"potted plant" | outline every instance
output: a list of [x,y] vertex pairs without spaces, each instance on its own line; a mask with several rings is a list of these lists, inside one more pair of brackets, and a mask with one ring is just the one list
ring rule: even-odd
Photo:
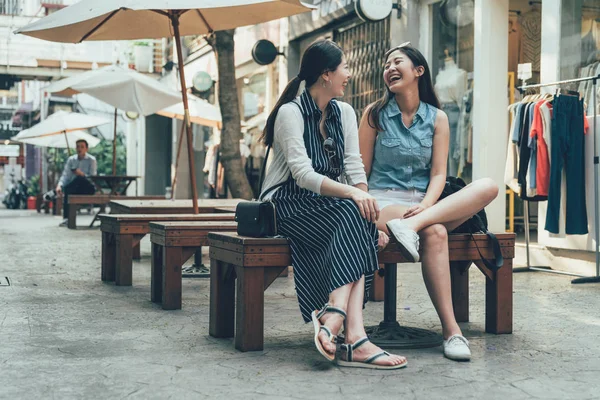
[[27,186],[29,195],[27,205],[27,209],[36,209],[40,212],[42,202],[43,202],[42,196],[40,188],[40,179],[39,175],[34,175],[27,181],[26,186]]
[[135,69],[140,72],[153,72],[153,47],[151,42],[147,41],[137,41],[133,43],[134,49],[134,57]]

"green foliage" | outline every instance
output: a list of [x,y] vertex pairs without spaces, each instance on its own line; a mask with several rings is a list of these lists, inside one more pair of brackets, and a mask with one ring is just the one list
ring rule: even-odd
[[36,196],[40,194],[41,193],[40,186],[40,179],[39,175],[34,175],[27,181],[26,185],[28,188],[28,192],[30,196]]
[[[88,151],[92,155],[97,159],[98,175],[112,175],[112,165],[113,145],[112,141],[107,141],[103,140],[96,146]],[[126,175],[126,149],[123,136],[118,136],[116,152],[117,158],[116,171],[116,175]]]

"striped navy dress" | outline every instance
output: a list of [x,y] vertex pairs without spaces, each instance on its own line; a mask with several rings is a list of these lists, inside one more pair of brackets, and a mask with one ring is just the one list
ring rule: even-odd
[[[289,240],[297,294],[301,312],[305,322],[310,322],[312,311],[320,309],[328,302],[329,295],[333,290],[360,279],[364,274],[366,278],[365,293],[369,290],[374,274],[378,267],[377,256],[378,231],[375,224],[369,222],[362,218],[358,208],[352,200],[322,196],[300,187],[291,179],[273,194],[272,199],[276,207],[278,233]],[[304,120],[304,144],[315,171],[336,181],[341,175],[341,169],[333,168],[323,147],[324,140],[319,130],[322,113],[308,92],[304,91],[299,100]],[[327,135],[335,141],[338,156],[343,169],[344,149],[344,135],[342,130],[341,111],[336,101],[332,100],[329,105],[325,125]]]

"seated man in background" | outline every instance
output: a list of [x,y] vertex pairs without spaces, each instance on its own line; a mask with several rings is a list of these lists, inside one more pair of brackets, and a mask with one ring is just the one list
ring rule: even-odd
[[69,211],[68,196],[72,194],[90,195],[96,192],[94,184],[86,177],[97,174],[97,162],[94,156],[87,153],[88,149],[88,143],[84,140],[77,140],[76,147],[77,154],[70,156],[67,160],[61,177],[55,190],[57,194],[63,193],[64,202],[63,205],[63,222],[58,226],[67,226],[68,216]]

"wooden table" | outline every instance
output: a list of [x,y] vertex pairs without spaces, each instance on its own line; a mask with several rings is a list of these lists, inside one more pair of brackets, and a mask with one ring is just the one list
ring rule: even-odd
[[[116,200],[109,203],[111,214],[193,214],[192,200],[168,200]],[[235,206],[244,199],[199,199],[198,202],[199,213],[231,212],[235,211]]]
[[[193,210],[192,199],[178,200],[164,200],[117,200],[109,202],[110,214],[192,214]],[[198,205],[199,213],[228,213],[235,212],[235,208],[239,202],[244,201],[243,199],[198,199]],[[200,247],[196,252],[193,265],[198,266],[202,265],[202,256]],[[139,259],[139,244],[133,249],[134,259]]]
[[135,181],[140,177],[136,176],[129,176],[107,175],[94,175],[88,177],[94,184],[98,190],[98,191],[103,192],[108,189],[110,191],[109,194],[118,195],[124,195],[127,189],[133,181]]

